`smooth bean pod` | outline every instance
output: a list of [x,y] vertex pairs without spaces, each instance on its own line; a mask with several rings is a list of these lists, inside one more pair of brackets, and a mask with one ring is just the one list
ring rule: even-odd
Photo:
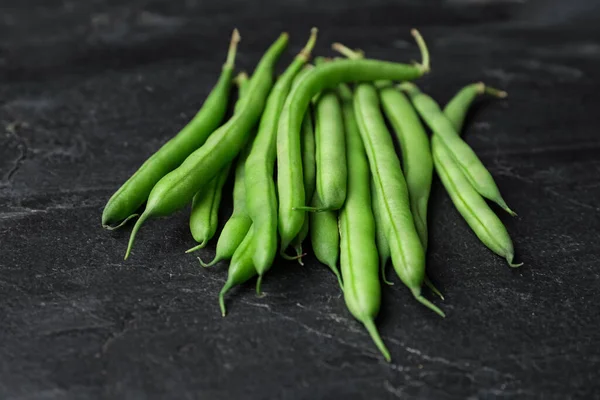
[[340,211],[339,218],[340,244],[340,262],[344,285],[344,299],[349,310],[354,317],[364,325],[376,345],[387,361],[391,361],[391,357],[375,325],[374,320],[379,311],[381,300],[381,289],[379,279],[378,255],[375,239],[375,223],[371,207],[370,175],[369,166],[362,143],[360,133],[353,130],[347,130],[347,157],[349,165],[346,200]]
[[[186,254],[205,247],[208,242],[214,235],[217,229],[219,209],[221,200],[223,187],[225,184],[231,168],[231,164],[227,164],[209,183],[206,188],[196,193],[193,198],[190,219],[190,230],[195,241],[200,244],[186,251]],[[238,99],[235,106],[235,112],[239,111],[242,103],[241,100],[247,93],[249,82],[248,76],[244,71],[236,76],[236,83],[238,86]]]
[[429,139],[421,122],[409,99],[395,87],[389,87],[380,91],[381,104],[385,114],[392,126],[400,146],[402,158],[402,167],[406,181],[410,201],[410,205],[417,231],[424,249],[427,248],[428,239],[427,218],[427,210],[433,172],[433,164]]
[[137,211],[143,203],[147,200],[152,189],[158,181],[181,164],[188,156],[202,145],[213,131],[218,127],[226,113],[234,69],[235,56],[240,37],[236,28],[232,36],[226,61],[223,67],[219,80],[194,118],[174,137],[166,143],[143,164],[111,197],[104,208],[102,216],[102,224],[105,229],[116,229],[122,226],[129,220],[138,216]]
[[204,145],[187,157],[179,167],[163,177],[154,187],[149,195],[145,211],[140,217],[133,228],[126,253],[125,260],[129,255],[138,230],[148,218],[168,215],[182,208],[191,201],[196,192],[203,187],[226,165],[231,162],[244,146],[254,126],[258,121],[263,111],[266,99],[272,87],[274,67],[279,57],[287,45],[288,35],[284,33],[267,51],[254,71],[248,91],[253,95],[242,100],[241,109],[226,123],[214,132],[207,140]]
[[[301,138],[304,185],[305,189],[306,205],[312,201],[316,183],[315,141],[314,130],[312,119],[312,111],[310,106],[303,120]],[[300,265],[303,265],[302,258],[303,254],[302,245],[309,233],[309,218],[305,218],[302,228],[291,244],[294,248],[296,252],[296,256]]]
[[423,296],[421,290],[425,275],[425,253],[415,226],[411,211],[407,188],[400,163],[395,151],[391,137],[387,129],[381,112],[377,90],[370,84],[360,84],[355,91],[354,102],[356,117],[360,132],[368,158],[378,198],[382,201],[382,209],[384,218],[391,222],[386,227],[385,236],[389,244],[393,266],[400,279],[411,291],[416,300],[440,315],[444,316],[443,312]]
[[376,237],[376,242],[379,258],[380,269],[383,282],[389,285],[393,285],[393,283],[387,279],[386,272],[386,266],[390,258],[390,250],[389,245],[385,236],[385,230],[386,232],[384,217],[381,208],[381,202],[379,199],[374,181],[371,178],[370,187],[371,185],[372,203],[372,209],[375,221]]
[[507,212],[512,215],[516,215],[507,205],[502,197],[498,188],[492,176],[472,149],[460,136],[456,131],[453,125],[444,114],[436,102],[429,96],[420,91],[413,83],[405,82],[399,86],[408,93],[414,106],[426,123],[448,149],[475,190],[484,197],[496,203]]
[[254,247],[253,262],[259,276],[257,283],[257,289],[259,293],[263,275],[271,268],[277,252],[277,201],[275,185],[273,179],[273,170],[275,166],[277,125],[280,114],[295,77],[308,60],[316,41],[317,29],[313,28],[308,42],[285,71],[279,78],[269,96],[260,123],[259,129],[246,164],[246,201],[249,214],[253,222],[254,230],[254,239],[257,243]]
[[301,123],[307,108],[314,96],[326,89],[332,89],[345,82],[373,81],[381,79],[400,80],[413,80],[421,76],[429,70],[429,55],[424,42],[416,30],[412,30],[413,34],[417,40],[423,59],[422,63],[410,65],[373,60],[336,60],[319,65],[309,72],[295,89],[290,92],[280,118],[277,135],[277,181],[279,197],[279,231],[281,238],[281,248],[285,249],[301,229],[305,216],[305,212],[295,210],[304,206],[305,196],[302,167],[300,137]]
[[315,113],[316,171],[316,192],[323,208],[329,210],[338,210],[343,205],[346,195],[347,173],[344,124],[342,109],[337,94],[334,90],[325,90],[319,97],[315,106]]
[[[432,139],[432,147],[434,163],[437,172],[454,205],[478,238],[491,250],[506,259],[510,267],[519,267],[523,263],[514,263],[514,248],[511,238],[502,222],[476,190],[472,186],[451,154],[435,134]],[[481,82],[464,87],[445,107],[444,114],[451,121],[457,132],[461,132],[463,123],[467,112],[471,104],[477,95],[487,93],[499,97],[506,97],[506,93],[492,88],[487,88]]]

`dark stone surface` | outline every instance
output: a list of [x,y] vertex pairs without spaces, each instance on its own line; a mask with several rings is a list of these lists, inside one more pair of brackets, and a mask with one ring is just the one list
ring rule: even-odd
[[[61,1],[4,1],[0,18],[0,308],[0,399],[142,399],[146,398],[261,399],[534,399],[599,398],[600,359],[599,254],[600,140],[598,130],[600,79],[600,34],[597,7],[593,1],[545,2],[476,1],[353,1],[227,2],[135,0]],[[185,212],[145,225],[129,262],[122,261],[129,229],[110,234],[99,226],[102,207],[112,192],[195,112],[217,77],[232,26],[240,27],[242,38],[238,66],[250,70],[268,44],[284,29],[291,33],[291,47],[279,68],[302,46],[312,25],[321,27],[318,53],[330,54],[327,45],[335,39],[366,50],[370,56],[400,61],[418,57],[407,31],[419,26],[431,46],[434,72],[420,84],[443,103],[465,83],[481,79],[510,92],[508,100],[483,102],[468,122],[466,138],[492,172],[517,218],[503,216],[524,266],[514,271],[480,244],[453,207],[437,180],[433,188],[428,272],[446,295],[444,321],[416,303],[402,286],[386,287],[378,325],[395,361],[386,365],[363,329],[347,312],[333,276],[309,255],[306,267],[280,261],[264,281],[265,298],[257,298],[250,283],[229,297],[229,316],[222,319],[215,298],[225,278],[224,266],[207,272],[182,252],[192,245]],[[201,254],[211,257],[214,245]]]

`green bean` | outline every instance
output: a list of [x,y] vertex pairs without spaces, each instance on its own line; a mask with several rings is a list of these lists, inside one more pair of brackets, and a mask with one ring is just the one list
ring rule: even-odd
[[421,76],[429,70],[429,57],[426,45],[416,30],[411,31],[416,38],[423,57],[422,64],[416,64],[410,65],[373,60],[335,60],[316,67],[306,75],[299,85],[290,93],[280,117],[277,135],[277,181],[279,197],[279,231],[281,238],[281,248],[285,249],[301,229],[306,213],[295,209],[304,207],[305,197],[305,191],[303,183],[300,139],[299,134],[303,117],[306,110],[313,97],[325,89],[332,89],[344,82],[369,81],[381,79],[402,80],[412,80]]
[[378,255],[375,240],[375,222],[371,208],[370,177],[369,166],[361,140],[360,133],[355,130],[346,130],[347,161],[349,165],[346,200],[340,211],[339,220],[340,242],[340,262],[344,285],[344,298],[347,306],[352,315],[365,326],[375,344],[388,362],[391,361],[391,357],[375,325],[374,320],[379,311],[381,300],[381,289],[379,280]]
[[424,249],[427,248],[428,239],[427,218],[427,211],[433,171],[433,164],[430,147],[429,139],[421,122],[409,99],[402,93],[395,88],[389,87],[380,91],[381,104],[387,118],[390,122],[400,144],[402,159],[402,167],[406,181],[410,201],[410,205],[417,231]]
[[315,131],[316,153],[316,192],[324,209],[337,210],[343,205],[346,195],[347,171],[345,148],[344,125],[342,110],[337,94],[332,90],[325,90],[318,98],[315,109],[316,127]]
[[421,290],[425,274],[425,253],[416,229],[410,208],[407,187],[398,158],[381,112],[377,90],[370,84],[360,84],[356,90],[354,100],[356,116],[360,132],[367,154],[378,197],[382,203],[383,218],[391,222],[385,233],[391,252],[392,263],[400,279],[411,291],[416,300],[440,315],[444,316],[443,312],[422,295]]
[[[328,266],[330,270],[334,273],[338,280],[339,284],[343,291],[343,282],[339,270],[337,266],[339,258],[340,248],[340,241],[338,223],[338,212],[335,210],[327,210],[310,214],[310,230],[312,249],[317,259],[322,263]],[[313,206],[318,207],[322,207],[318,194],[315,192],[313,195]]]
[[[312,119],[312,111],[310,106],[303,120],[301,136],[302,134],[302,150],[303,172],[306,200],[307,204],[312,201],[312,197],[315,189],[316,181],[315,141]],[[302,244],[309,232],[309,219],[305,218],[302,229],[294,239],[291,244],[296,249],[296,256],[300,265],[303,265],[302,258],[303,253]]]
[[199,257],[198,260],[203,267],[209,267],[223,260],[230,259],[246,235],[252,223],[250,217],[248,216],[245,203],[246,201],[244,165],[250,148],[247,146],[240,155],[236,165],[234,186],[233,191],[233,210],[232,214],[224,226],[218,240],[214,259],[208,263],[204,263]]
[[265,54],[254,71],[248,91],[253,94],[243,99],[240,111],[234,114],[230,120],[218,129],[210,136],[204,145],[190,155],[179,167],[163,177],[154,187],[149,196],[145,210],[136,223],[131,234],[125,258],[129,255],[139,228],[149,217],[166,216],[182,208],[191,201],[196,192],[203,187],[226,165],[231,162],[244,146],[254,126],[260,117],[273,82],[273,69],[278,58],[287,45],[288,35],[283,33],[278,40],[273,44]]
[[[209,183],[205,189],[198,192],[193,198],[190,219],[190,230],[194,239],[200,244],[186,251],[186,254],[205,247],[208,242],[215,234],[218,224],[218,215],[222,192],[223,187],[228,177],[231,164],[228,164]],[[239,88],[238,99],[236,103],[235,109],[239,111],[242,98],[245,96],[248,88],[248,75],[244,72],[236,76],[236,82]]]
[[241,284],[251,279],[257,274],[252,255],[254,252],[253,246],[257,243],[254,239],[254,228],[253,224],[237,249],[236,249],[228,269],[228,276],[226,282],[221,290],[219,294],[219,303],[222,314],[222,316],[226,316],[226,310],[224,298],[225,294],[233,287]]
[[[440,140],[435,133],[432,139],[432,146],[434,165],[439,176],[454,205],[477,236],[489,249],[507,260],[510,267],[520,267],[523,263],[513,263],[514,255],[514,246],[506,229],[500,220],[481,196],[472,186],[466,177],[446,146]],[[501,97],[505,97],[506,93],[492,88],[486,88],[480,84],[474,84],[464,88],[449,102],[444,111],[445,114],[459,133],[462,127],[467,110],[477,94],[488,93]]]
[[273,170],[275,165],[277,124],[285,99],[289,92],[294,79],[308,59],[316,41],[317,29],[313,28],[309,39],[307,43],[276,83],[268,98],[260,123],[256,139],[254,140],[250,154],[246,163],[246,202],[249,214],[253,222],[254,230],[254,239],[257,243],[254,248],[253,262],[259,276],[257,283],[257,291],[259,291],[263,276],[272,265],[277,252],[277,201],[275,185],[273,179]]
[[[213,131],[219,126],[226,112],[233,74],[237,45],[241,38],[236,28],[232,36],[226,61],[222,69],[221,75],[217,83],[194,118],[174,137],[166,143],[155,153],[114,193],[105,206],[102,216],[102,224],[105,229],[116,229],[122,226],[129,220],[138,216],[136,212],[147,199],[154,185],[168,173],[178,167],[188,156],[202,145]],[[111,224],[117,224],[114,228]]]
[[435,101],[430,97],[422,92],[413,84],[406,82],[399,86],[408,93],[414,106],[427,124],[431,129],[440,139],[439,139],[448,149],[475,190],[483,196],[496,203],[507,212],[512,215],[516,215],[507,205],[502,197],[498,188],[492,176],[471,148],[457,133],[452,124],[444,114]]

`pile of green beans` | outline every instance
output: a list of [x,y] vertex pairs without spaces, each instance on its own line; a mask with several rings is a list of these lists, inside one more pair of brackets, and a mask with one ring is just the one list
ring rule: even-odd
[[[107,229],[118,229],[137,216],[124,257],[129,258],[139,228],[151,217],[168,216],[190,204],[189,229],[196,244],[185,253],[197,252],[208,246],[218,230],[221,201],[231,170],[233,211],[218,236],[213,260],[206,263],[198,256],[199,265],[207,268],[229,260],[226,282],[217,296],[222,316],[226,314],[225,296],[232,288],[256,277],[256,293],[261,294],[261,283],[278,258],[297,261],[301,266],[308,250],[334,274],[350,314],[361,322],[386,360],[392,359],[375,323],[381,302],[381,282],[392,285],[385,273],[388,261],[415,300],[444,318],[446,313],[424,295],[423,286],[444,301],[443,295],[426,275],[426,255],[428,244],[428,204],[435,171],[455,207],[482,243],[513,267],[523,265],[514,261],[514,245],[503,223],[488,204],[486,198],[514,217],[489,171],[461,135],[468,110],[478,96],[486,94],[502,99],[507,93],[479,83],[467,84],[443,109],[411,81],[430,72],[429,51],[418,30],[411,31],[421,54],[421,63],[404,64],[366,58],[365,53],[334,42],[333,47],[343,58],[315,57],[315,65],[308,64],[317,40],[317,28],[312,28],[308,41],[277,80],[273,79],[276,66],[288,44],[288,35],[283,32],[264,54],[250,77],[242,71],[234,79],[236,55],[240,36],[237,30],[233,31],[226,60],[217,83],[194,118],[182,130],[151,156],[110,198],[102,213],[102,225]],[[234,82],[239,96],[228,120],[224,123]],[[400,155],[395,149],[396,138]]]

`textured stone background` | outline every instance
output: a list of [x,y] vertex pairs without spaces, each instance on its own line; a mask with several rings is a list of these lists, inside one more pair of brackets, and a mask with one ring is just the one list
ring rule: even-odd
[[[0,399],[143,399],[147,398],[258,399],[534,399],[599,398],[600,359],[599,258],[600,139],[598,135],[600,78],[600,36],[598,7],[591,1],[301,1],[118,1],[3,1],[0,25]],[[256,298],[251,282],[229,296],[229,316],[222,319],[215,298],[225,278],[225,265],[208,272],[182,252],[193,244],[187,226],[188,210],[144,226],[130,261],[122,262],[129,228],[112,234],[99,227],[103,203],[140,164],[191,117],[217,78],[231,29],[236,25],[242,33],[238,67],[251,70],[266,47],[283,29],[291,32],[291,47],[280,63],[280,70],[302,46],[312,25],[321,27],[317,54],[330,54],[328,44],[337,40],[366,50],[371,57],[407,61],[418,56],[408,31],[419,26],[430,45],[434,72],[420,84],[443,103],[465,84],[480,79],[510,92],[508,100],[481,102],[471,116],[465,137],[492,172],[511,207],[520,214],[515,220],[502,215],[525,267],[514,271],[480,244],[453,207],[438,180],[433,184],[428,272],[446,295],[444,321],[417,304],[400,284],[386,288],[378,324],[393,356],[393,364],[384,363],[362,327],[347,313],[334,277],[310,255],[304,267],[280,260],[264,281],[265,298]],[[214,251],[214,244],[201,254],[208,259]],[[222,216],[230,211],[227,199]]]

